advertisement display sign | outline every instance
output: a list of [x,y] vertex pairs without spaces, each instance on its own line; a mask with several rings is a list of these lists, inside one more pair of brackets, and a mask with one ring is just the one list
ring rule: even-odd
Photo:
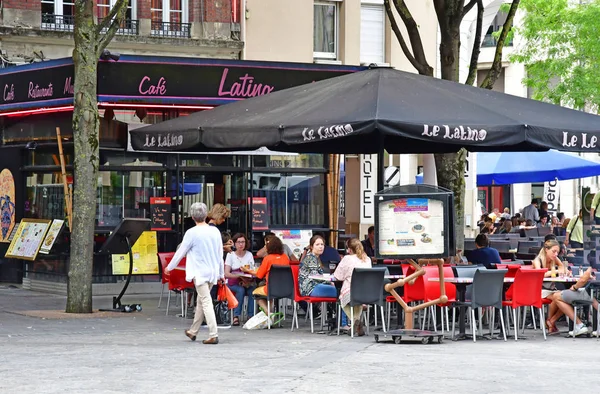
[[421,255],[439,254],[444,253],[444,209],[442,201],[425,198],[401,198],[392,200],[379,204],[379,225],[378,229],[379,241],[379,254],[383,256],[410,255],[408,254]]
[[[133,257],[133,274],[159,274],[157,252],[158,254],[157,239],[157,235],[155,231],[144,231],[132,247]],[[130,262],[128,254],[112,254],[112,271],[113,275],[127,275],[129,271],[129,266]]]
[[309,246],[310,239],[313,234],[312,230],[272,230],[275,235],[281,239],[283,243],[289,247],[294,255],[299,259],[300,259],[305,247]]

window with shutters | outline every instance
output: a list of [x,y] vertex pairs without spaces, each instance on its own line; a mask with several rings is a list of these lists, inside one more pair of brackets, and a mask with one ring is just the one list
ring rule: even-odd
[[372,63],[381,64],[385,64],[385,10],[383,4],[383,0],[363,0],[361,4],[360,48],[360,62],[368,64]]

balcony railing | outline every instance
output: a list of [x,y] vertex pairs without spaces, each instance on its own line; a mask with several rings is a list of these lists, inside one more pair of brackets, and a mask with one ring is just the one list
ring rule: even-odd
[[151,36],[162,37],[191,38],[191,23],[165,22],[161,22],[151,21]]
[[[120,35],[138,35],[139,33],[139,21],[137,20],[133,20],[127,19],[122,22],[122,23],[120,27],[115,34]],[[109,29],[108,28],[102,29],[102,33],[107,33],[105,32]]]
[[41,28],[45,30],[60,31],[66,31],[68,32],[73,31],[74,23],[75,18],[74,15],[62,15],[46,14],[42,14],[42,23]]

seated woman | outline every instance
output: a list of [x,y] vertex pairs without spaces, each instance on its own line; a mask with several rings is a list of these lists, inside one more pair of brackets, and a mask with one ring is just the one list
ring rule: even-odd
[[480,234],[494,234],[496,230],[496,226],[495,228],[494,223],[491,219],[488,218],[484,223],[484,225],[480,232]]
[[512,221],[510,220],[505,220],[503,223],[503,224],[499,231],[499,234],[506,234],[511,233],[513,227],[512,225]]
[[[231,252],[227,254],[225,262],[225,277],[227,278],[229,287],[235,294],[238,301],[238,305],[233,312],[233,321],[232,325],[239,326],[240,322],[240,318],[243,306],[245,296],[251,297],[252,293],[256,287],[253,279],[244,276],[244,271],[254,271],[254,259],[252,253],[248,251],[249,246],[249,242],[244,234],[238,233],[233,236],[232,240],[235,247],[235,252]],[[252,317],[254,313],[254,304],[249,301],[247,312],[248,318]]]
[[[595,273],[590,266],[583,274],[575,284],[568,289],[561,292],[561,297],[563,301],[570,305],[572,305],[574,301],[585,301],[592,302],[593,309],[598,310],[598,301],[590,296],[585,289],[587,285],[590,281],[595,279]],[[587,333],[587,326],[584,331],[575,329],[569,332],[569,336],[576,336]],[[570,314],[566,315],[574,322],[574,310]],[[593,336],[598,336],[600,331],[597,330],[592,333]]]
[[[562,299],[561,293],[556,287],[555,282],[544,282],[542,286],[542,297],[552,301],[546,322],[549,334],[555,334],[559,332],[555,322],[564,314],[573,316],[573,308]],[[549,277],[554,273],[552,272],[570,276],[570,272],[558,257],[560,246],[558,242],[553,239],[548,239],[544,244],[538,255],[533,261],[533,267],[536,269],[548,269],[544,277]],[[581,321],[577,318],[574,330],[578,335],[587,333],[587,329]]]
[[340,262],[333,275],[338,280],[343,282],[339,297],[341,305],[347,317],[352,316],[351,309],[353,309],[354,323],[354,327],[359,336],[365,335],[361,323],[362,305],[351,307],[349,306],[350,300],[351,277],[355,267],[364,268],[371,268],[371,260],[366,254],[361,243],[358,239],[354,238],[347,241],[346,245],[347,253]]
[[301,296],[324,297],[337,297],[337,289],[330,283],[322,283],[310,278],[311,275],[322,275],[323,271],[320,257],[324,250],[325,246],[325,241],[323,237],[319,235],[315,235],[310,239],[309,246],[309,250],[301,261],[298,280]]
[[268,255],[263,259],[261,264],[256,273],[256,277],[259,279],[265,279],[264,284],[256,288],[253,292],[253,294],[260,308],[266,313],[267,309],[267,303],[266,299],[268,287],[269,273],[272,265],[290,265],[289,257],[284,252],[283,242],[277,237],[273,235],[267,237],[265,241]]

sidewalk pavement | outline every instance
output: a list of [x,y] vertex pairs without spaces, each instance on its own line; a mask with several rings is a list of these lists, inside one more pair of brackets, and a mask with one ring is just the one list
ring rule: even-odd
[[[32,292],[0,285],[0,392],[43,393],[256,393],[343,393],[408,391],[442,393],[545,393],[574,387],[579,392],[597,392],[596,368],[600,363],[600,339],[550,337],[544,342],[540,331],[527,330],[527,340],[486,340],[454,342],[447,340],[442,344],[411,344],[375,343],[373,336],[355,337],[311,334],[309,325],[300,318],[300,331],[290,332],[290,318],[284,322],[284,327],[270,330],[247,331],[237,327],[219,330],[220,345],[202,345],[200,341],[208,332],[203,328],[196,343],[183,336],[192,321],[176,317],[177,308],[172,306],[169,317],[164,315],[164,308],[156,309],[158,297],[124,295],[124,303],[142,303],[144,311],[107,317],[46,319],[24,316],[23,311],[64,309],[65,297]],[[94,297],[94,308],[111,307],[111,297]]]

